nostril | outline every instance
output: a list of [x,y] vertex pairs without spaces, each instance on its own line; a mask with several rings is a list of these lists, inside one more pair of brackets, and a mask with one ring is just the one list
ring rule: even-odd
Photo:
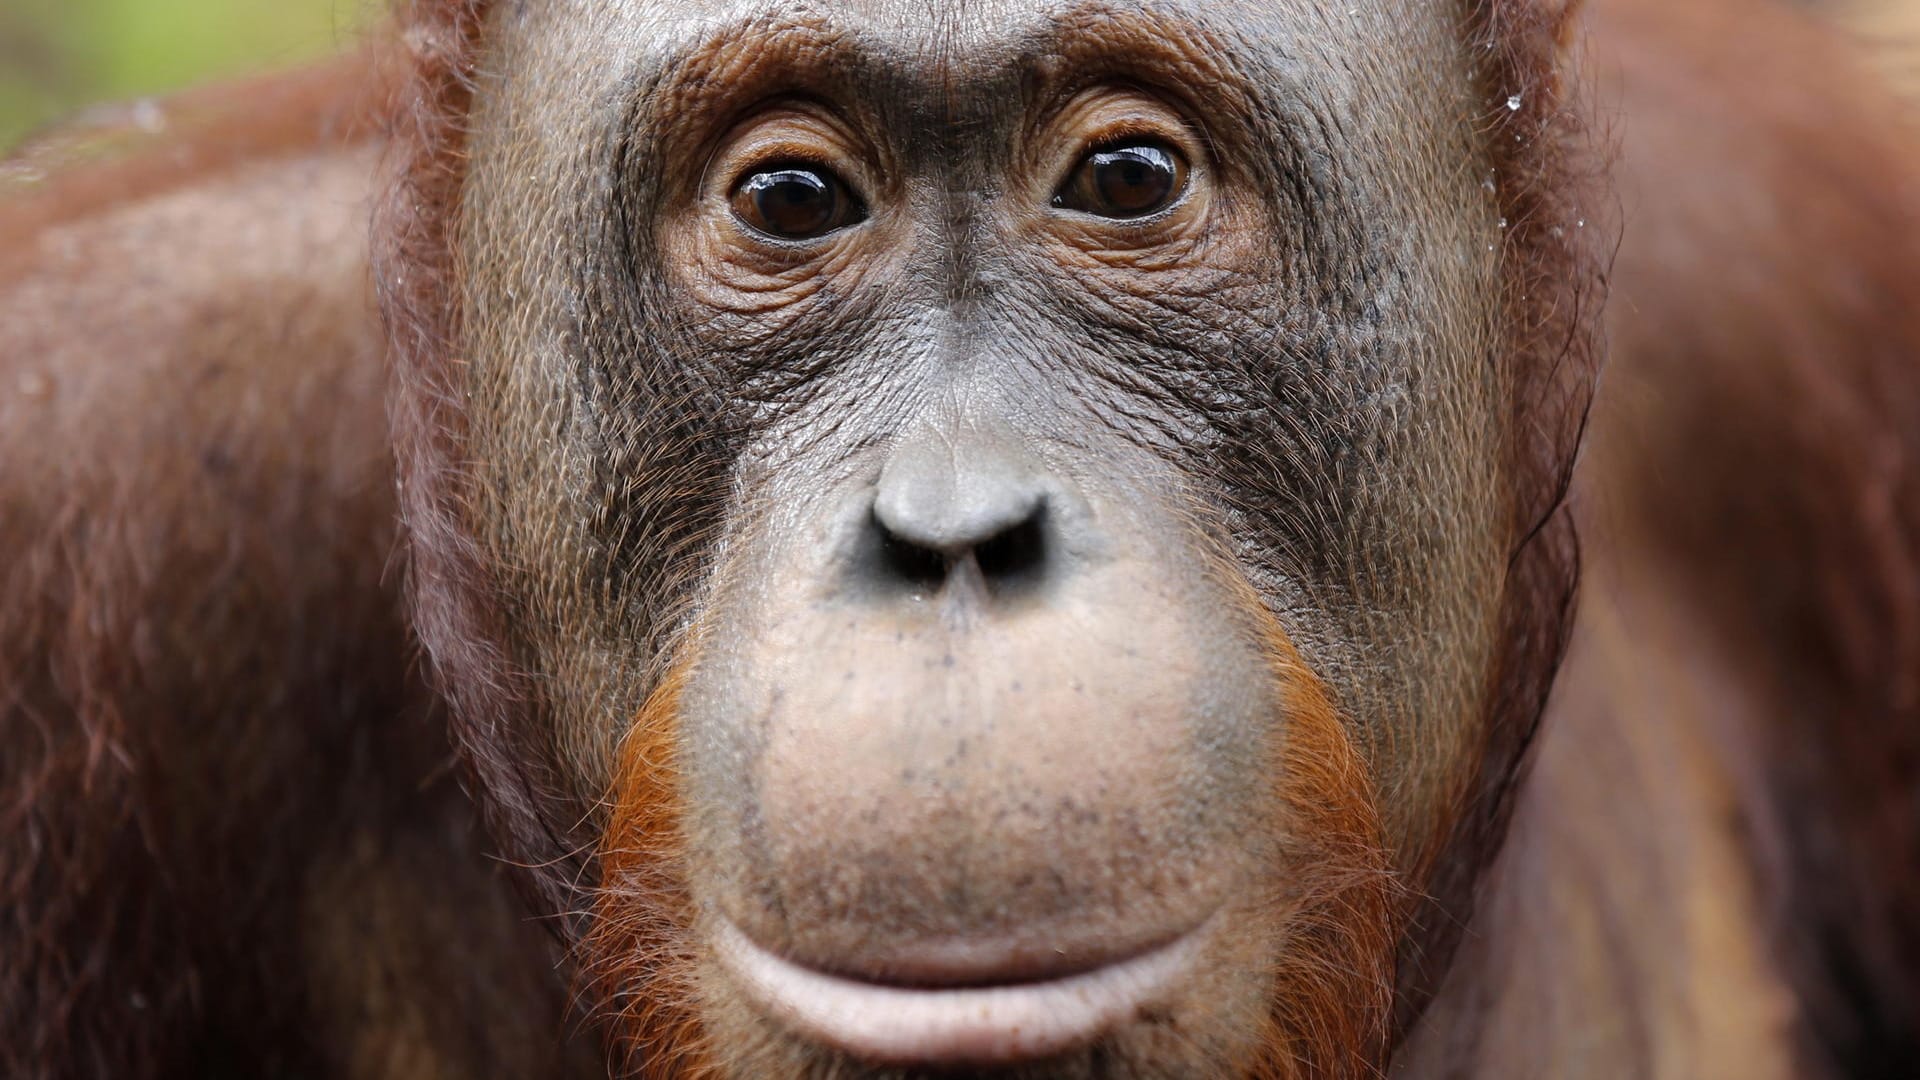
[[1043,569],[1047,554],[1045,536],[1045,507],[1044,503],[1036,505],[1034,512],[1016,525],[990,538],[975,548],[975,558],[984,578],[991,584],[1015,584],[1038,576]]
[[876,516],[874,523],[880,535],[880,559],[889,577],[897,581],[917,587],[936,587],[945,580],[951,567],[952,559],[941,552],[904,539],[892,531]]
[[886,581],[918,590],[940,590],[961,564],[969,563],[978,568],[980,580],[990,588],[1012,589],[1037,580],[1044,570],[1048,556],[1047,526],[1044,503],[1036,503],[1032,511],[1009,527],[993,532],[979,542],[958,544],[951,547],[929,545],[889,527],[884,515],[876,512],[871,517],[872,533],[878,540],[872,549],[878,570]]

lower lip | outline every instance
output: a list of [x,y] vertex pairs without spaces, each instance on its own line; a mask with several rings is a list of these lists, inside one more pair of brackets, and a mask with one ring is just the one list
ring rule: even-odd
[[760,1006],[806,1037],[871,1062],[894,1065],[988,1065],[1013,1063],[1062,1053],[1091,1042],[1165,996],[1193,968],[1200,955],[1205,926],[1152,950],[1106,966],[1053,980],[995,986],[942,989],[891,986],[844,978],[800,966],[759,947],[725,919],[720,920],[715,943],[720,963]]

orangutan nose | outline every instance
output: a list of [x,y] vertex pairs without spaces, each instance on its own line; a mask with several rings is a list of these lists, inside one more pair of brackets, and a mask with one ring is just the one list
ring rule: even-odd
[[925,589],[939,589],[957,575],[970,576],[975,568],[989,592],[1041,584],[1058,568],[1057,516],[1049,514],[1046,477],[1016,434],[972,425],[927,425],[908,434],[888,458],[878,484],[870,523],[875,534],[873,573],[883,581]]

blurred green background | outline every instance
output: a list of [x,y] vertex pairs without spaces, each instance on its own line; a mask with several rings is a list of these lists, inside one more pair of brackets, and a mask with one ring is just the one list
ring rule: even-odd
[[90,103],[162,93],[204,81],[275,69],[324,55],[354,40],[357,30],[384,9],[380,0],[0,0],[0,152],[31,132]]

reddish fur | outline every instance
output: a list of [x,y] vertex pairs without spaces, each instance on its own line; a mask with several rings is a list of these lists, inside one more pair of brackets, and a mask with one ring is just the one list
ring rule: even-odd
[[[1744,770],[1742,798],[1762,882],[1783,923],[1782,950],[1810,1013],[1814,1056],[1855,1057],[1855,1068],[1920,1050],[1920,711],[1920,244],[1920,125],[1912,108],[1862,66],[1859,54],[1805,13],[1785,6],[1616,0],[1598,13],[1604,95],[1624,110],[1622,192],[1627,228],[1612,323],[1618,357],[1589,485],[1626,511],[1631,549],[1735,650],[1762,707],[1719,740]],[[1743,34],[1724,33],[1736,11]]]
[[[1622,147],[1616,172],[1624,231],[1609,310],[1613,353],[1580,483],[1581,529],[1595,563],[1576,668],[1607,673],[1562,684],[1545,733],[1549,788],[1532,790],[1523,843],[1482,886],[1498,920],[1475,925],[1485,957],[1457,969],[1434,1027],[1453,1048],[1419,1064],[1450,1075],[1528,1075],[1580,1043],[1540,1017],[1585,1006],[1625,1035],[1606,1042],[1611,1058],[1585,1075],[1685,1076],[1699,1027],[1779,1011],[1784,1033],[1758,1022],[1704,1062],[1719,1074],[1877,1075],[1920,1054],[1920,874],[1920,724],[1913,678],[1920,665],[1920,255],[1920,146],[1912,110],[1865,70],[1858,54],[1801,9],[1735,0],[1615,0],[1595,5],[1591,70]],[[1719,933],[1744,937],[1755,962],[1678,975],[1661,943],[1687,942],[1685,923],[1665,910],[1699,884],[1704,861],[1736,868],[1715,899]],[[1706,748],[1650,777],[1632,771],[1646,746]],[[1577,938],[1583,917],[1609,927],[1613,946],[1598,955]],[[1731,793],[1658,787],[1723,775]],[[1606,782],[1565,784],[1566,771],[1606,770]],[[1599,830],[1607,841],[1568,851],[1565,838]],[[1663,1008],[1680,991],[1699,1020]]]
[[1303,662],[1288,636],[1251,594],[1247,604],[1265,626],[1271,661],[1284,706],[1279,728],[1285,742],[1274,774],[1282,778],[1281,801],[1286,810],[1290,863],[1308,875],[1288,917],[1293,930],[1274,981],[1275,1010],[1267,1057],[1254,1075],[1261,1080],[1298,1080],[1372,1076],[1387,1052],[1393,997],[1392,959],[1404,899],[1389,870],[1371,775],[1319,679]]
[[152,153],[155,137],[140,132],[123,109],[86,124],[59,131],[15,149],[0,172],[0,185],[8,179],[8,170],[20,174],[59,172],[59,182],[32,186],[8,200],[8,212],[0,216],[0,284],[28,268],[34,241],[48,229],[175,190],[211,181],[238,168],[281,157],[311,153],[316,145],[351,145],[375,136],[392,96],[394,72],[381,55],[361,51],[303,71],[182,93],[163,102],[165,154]]
[[582,981],[585,994],[602,1005],[616,1036],[619,1058],[628,1074],[653,1080],[698,1080],[715,1075],[693,1006],[699,994],[694,972],[695,957],[688,929],[692,920],[681,871],[678,783],[674,766],[680,694],[693,661],[689,649],[652,692],[622,744],[606,837],[600,846],[600,892],[594,904],[594,925],[583,945]]
[[[309,797],[329,783],[339,799],[362,783],[343,758],[364,709],[390,718],[403,756],[426,726],[392,720],[412,714],[405,671],[380,662],[405,646],[397,601],[361,554],[392,543],[384,455],[365,411],[379,409],[378,379],[358,361],[378,349],[362,292],[329,272],[345,261],[331,248],[287,257],[313,275],[296,290],[304,306],[270,314],[237,293],[190,297],[177,282],[214,276],[230,239],[140,219],[143,204],[176,193],[247,192],[246,172],[311,160],[316,131],[349,129],[362,101],[340,94],[337,74],[258,94],[247,109],[211,93],[166,106],[178,145],[115,132],[88,142],[50,137],[15,161],[38,168],[81,157],[56,181],[7,190],[0,212],[0,472],[0,798],[0,1074],[143,1076],[189,1052],[197,1023],[231,1013],[261,979],[202,979],[251,945],[263,966],[295,967],[288,951],[295,866],[282,854],[235,858],[235,853],[322,846]],[[252,1028],[262,1040],[298,1041],[301,995],[281,992],[253,1003]],[[127,261],[119,233],[98,221],[110,209],[177,260],[165,277]],[[254,399],[304,410],[301,430],[270,432]],[[325,219],[304,206],[288,221]],[[248,355],[300,360],[245,364]]]
[[[1625,377],[1655,387],[1646,447],[1621,457],[1615,482],[1642,495],[1635,539],[1739,652],[1748,679],[1778,706],[1723,741],[1744,766],[1742,804],[1770,859],[1761,868],[1818,1051],[1845,1065],[1920,1028],[1920,955],[1911,914],[1920,908],[1920,837],[1909,803],[1920,782],[1920,563],[1920,377],[1920,269],[1905,238],[1920,234],[1914,194],[1889,180],[1920,175],[1908,119],[1794,16],[1760,4],[1739,17],[1792,72],[1769,81],[1794,93],[1721,102],[1713,64],[1741,64],[1721,6],[1615,2],[1628,83],[1653,96],[1639,116],[1672,118],[1681,145],[1709,129],[1730,139],[1649,178],[1651,188],[1684,193],[1652,233],[1693,237],[1688,260],[1622,265],[1632,307],[1619,325]],[[1289,689],[1288,797],[1300,836],[1320,837],[1345,873],[1329,880],[1317,942],[1284,971],[1274,1031],[1300,1033],[1265,1066],[1268,1076],[1338,1073],[1399,1039],[1445,967],[1482,865],[1497,846],[1564,637],[1576,559],[1571,522],[1559,510],[1592,383],[1598,265],[1565,223],[1587,214],[1581,132],[1555,72],[1574,14],[1561,3],[1488,0],[1470,5],[1469,33],[1494,46],[1480,70],[1501,205],[1510,222],[1507,299],[1512,308],[1514,522],[1527,541],[1513,555],[1483,770],[1459,795],[1460,822],[1433,840],[1431,897],[1408,917],[1383,873],[1367,777],[1323,695],[1278,636],[1275,661]],[[500,641],[482,568],[464,538],[455,276],[447,225],[455,217],[470,76],[485,0],[418,0],[402,12],[412,56],[392,134],[399,168],[380,218],[378,280],[396,353],[394,439],[401,476],[419,633],[434,644],[462,753],[498,841],[525,867],[541,910],[581,913],[591,958],[581,982],[630,1031],[629,1049],[672,1047],[665,1070],[708,1071],[687,1003],[693,995],[673,874],[672,715],[684,663],[654,693],[624,748],[616,804],[598,853],[559,813],[562,782],[519,712],[528,696]],[[173,904],[188,867],[181,847],[157,839],[166,816],[131,763],[161,762],[194,777],[180,749],[205,733],[130,722],[169,711],[145,657],[154,613],[180,606],[141,558],[179,545],[173,522],[139,518],[95,546],[43,543],[10,568],[1,645],[56,640],[46,661],[0,685],[0,819],[37,829],[33,860],[0,861],[0,908],[21,919],[1,966],[0,1070],[34,1074],[8,1054],[114,1075],[140,1075],[185,1037],[159,1026],[201,1014],[204,991],[169,936],[212,903]],[[0,286],[35,270],[19,259],[48,227],[335,138],[363,109],[366,79],[327,77],[188,143],[187,155],[94,170],[0,213]],[[361,650],[314,660],[313,686],[332,685],[398,651],[376,582],[356,606],[326,609]],[[287,524],[275,513],[233,524],[211,511],[193,520],[230,539],[251,568],[272,567]],[[1731,159],[1746,182],[1796,197],[1786,217],[1745,219],[1718,199]],[[1718,277],[1751,266],[1771,272],[1765,289],[1709,307]],[[163,983],[152,1017],[125,1011],[126,992]],[[373,510],[373,538],[342,542],[384,556],[385,517]],[[185,508],[183,495],[143,490],[148,505]],[[1386,1023],[1388,975],[1399,978],[1399,1014]],[[1809,164],[1830,169],[1821,188],[1801,174]],[[1810,254],[1838,256],[1818,271],[1800,265]],[[286,846],[279,833],[235,850]],[[666,921],[641,916],[636,889]],[[278,507],[270,473],[258,499]],[[369,680],[395,699],[399,679]]]
[[548,985],[552,960],[483,856],[470,805],[444,772],[445,741],[431,697],[411,674],[401,596],[384,576],[395,538],[378,332],[364,276],[365,209],[376,131],[360,121],[381,89],[357,60],[318,75],[249,86],[243,99],[205,92],[159,106],[173,138],[153,139],[122,128],[41,140],[22,160],[59,173],[0,195],[0,570],[0,1076],[34,1078],[205,1075],[291,1061],[317,1073],[432,1061],[454,1075],[564,1060],[563,997]]

